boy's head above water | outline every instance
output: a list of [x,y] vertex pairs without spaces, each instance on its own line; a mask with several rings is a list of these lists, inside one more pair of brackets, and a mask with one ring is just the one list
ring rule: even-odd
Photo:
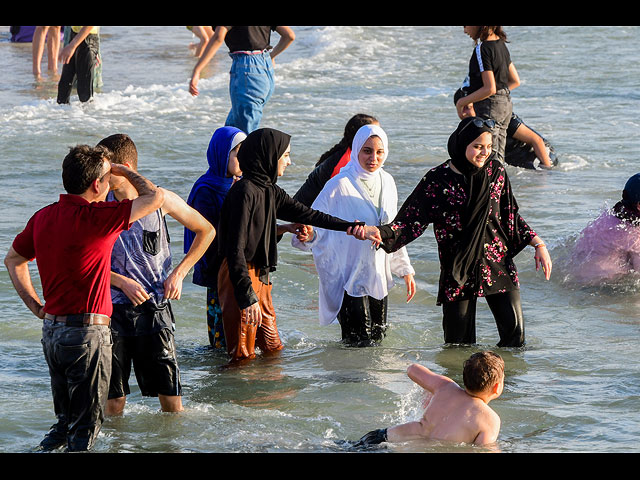
[[471,394],[484,394],[495,393],[497,397],[502,393],[502,389],[504,380],[504,371],[505,365],[503,360],[500,355],[490,351],[484,351],[473,354],[463,363],[463,382],[466,390]]

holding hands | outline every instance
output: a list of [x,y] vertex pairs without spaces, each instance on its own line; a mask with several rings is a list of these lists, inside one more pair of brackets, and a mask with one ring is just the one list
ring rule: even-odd
[[357,225],[349,228],[346,233],[355,237],[360,240],[371,240],[374,246],[378,247],[382,242],[379,229],[374,226],[361,225]]

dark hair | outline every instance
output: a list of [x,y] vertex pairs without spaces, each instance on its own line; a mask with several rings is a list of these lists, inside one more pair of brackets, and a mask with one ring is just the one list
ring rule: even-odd
[[476,393],[484,392],[490,388],[504,376],[504,362],[500,355],[490,351],[484,351],[473,354],[465,361],[463,367],[463,382],[465,387],[469,392]]
[[128,163],[135,170],[137,170],[138,153],[135,144],[129,136],[125,134],[115,134],[101,140],[98,145],[101,145],[109,149],[113,153],[111,162],[118,164],[123,164]]
[[481,41],[485,41],[490,34],[492,33],[496,35],[505,42],[508,42],[507,36],[501,26],[477,26],[478,29],[474,37],[473,37],[476,42]]
[[62,174],[63,186],[68,193],[78,195],[83,193],[89,188],[93,181],[101,178],[105,158],[108,162],[111,156],[111,152],[103,146],[91,147],[87,145],[78,145],[72,148],[62,162]]
[[322,155],[316,164],[316,166],[320,164],[330,156],[340,149],[345,149],[350,148],[354,137],[357,132],[362,126],[378,122],[376,118],[370,115],[360,113],[353,116],[346,124],[344,130],[343,137],[340,142]]

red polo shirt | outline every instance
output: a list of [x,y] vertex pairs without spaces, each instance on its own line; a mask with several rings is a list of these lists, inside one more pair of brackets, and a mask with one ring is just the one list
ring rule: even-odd
[[30,260],[36,259],[45,301],[44,312],[55,315],[65,315],[83,313],[97,313],[111,316],[112,310],[110,287],[111,255],[113,245],[121,232],[128,229],[132,201],[112,202],[89,202],[77,195],[61,194],[59,201],[41,209],[32,216],[25,228],[14,240],[13,247],[18,254]]

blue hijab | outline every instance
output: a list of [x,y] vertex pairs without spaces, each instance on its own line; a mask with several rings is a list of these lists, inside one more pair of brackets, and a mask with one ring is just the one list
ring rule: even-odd
[[[234,138],[240,133],[245,134],[239,129],[228,125],[217,129],[212,136],[207,151],[207,160],[210,168],[194,183],[186,203],[196,209],[216,228],[222,203],[233,183],[233,178],[227,176],[229,156]],[[184,253],[188,252],[195,237],[194,233],[185,228],[184,237]]]

